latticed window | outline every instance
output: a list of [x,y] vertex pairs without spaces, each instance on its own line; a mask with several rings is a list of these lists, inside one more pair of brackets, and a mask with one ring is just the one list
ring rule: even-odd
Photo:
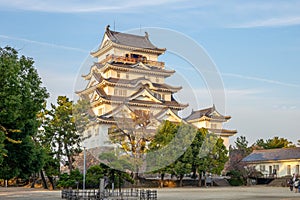
[[260,165],[260,171],[262,172],[266,170],[265,165]]
[[118,89],[115,88],[114,91],[114,95],[118,95]]

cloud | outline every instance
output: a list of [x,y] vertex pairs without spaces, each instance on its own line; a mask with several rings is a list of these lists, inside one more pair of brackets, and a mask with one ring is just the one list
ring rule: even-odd
[[174,3],[180,1],[184,0],[159,0],[143,1],[127,0],[126,2],[117,0],[103,1],[92,0],[80,1],[72,1],[71,3],[67,1],[51,0],[53,1],[47,0],[42,1],[36,0],[26,0],[28,1],[17,0],[13,1],[9,0],[0,0],[0,7],[5,8],[11,8],[23,10],[39,11],[44,12],[50,12],[69,13],[92,12],[119,11],[117,12],[127,11],[133,8],[137,8],[151,6],[156,6],[165,4],[170,3]]
[[236,25],[230,26],[233,28],[247,28],[264,27],[273,27],[286,26],[299,25],[300,23],[300,16],[296,16],[292,17],[274,18],[254,21],[238,25]]
[[15,37],[3,35],[0,35],[0,39],[1,38],[12,40],[22,41],[27,43],[31,43],[39,45],[46,46],[53,48],[58,48],[68,50],[80,52],[87,53],[89,53],[89,51],[78,48],[70,47],[62,45],[59,45],[51,43],[41,42],[33,40],[26,39],[22,38]]
[[289,87],[293,87],[300,88],[300,85],[291,83],[288,83],[280,81],[269,79],[262,78],[258,77],[248,76],[238,74],[230,73],[220,73],[224,76],[232,77],[237,78],[251,80],[258,81],[266,83],[279,85]]

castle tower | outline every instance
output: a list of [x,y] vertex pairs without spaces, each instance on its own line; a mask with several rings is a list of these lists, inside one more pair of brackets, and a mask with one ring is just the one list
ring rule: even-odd
[[123,123],[121,113],[126,113],[127,117],[143,119],[143,123],[150,129],[156,130],[156,122],[167,120],[178,123],[183,120],[176,114],[181,110],[188,106],[187,104],[181,104],[174,99],[173,95],[181,89],[181,87],[175,87],[165,83],[165,79],[173,75],[176,71],[165,69],[165,63],[158,61],[158,57],[166,51],[166,49],[156,47],[151,42],[147,33],[143,36],[117,32],[110,30],[108,25],[99,48],[90,54],[98,60],[90,68],[89,73],[82,77],[89,82],[85,89],[76,93],[82,98],[90,101],[92,111],[97,119],[89,125],[85,135],[90,137],[85,142],[86,148],[92,148],[100,146],[105,146],[108,140],[107,133],[110,127],[119,123]]

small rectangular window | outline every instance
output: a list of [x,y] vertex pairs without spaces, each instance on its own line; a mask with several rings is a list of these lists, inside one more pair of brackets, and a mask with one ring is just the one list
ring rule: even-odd
[[299,165],[296,165],[295,174],[299,174]]
[[117,72],[117,78],[120,78],[121,76],[120,72]]
[[217,129],[217,124],[212,123],[211,126],[212,129]]
[[287,175],[291,175],[291,165],[287,165]]
[[99,116],[103,114],[103,108],[99,108],[98,110],[98,114]]

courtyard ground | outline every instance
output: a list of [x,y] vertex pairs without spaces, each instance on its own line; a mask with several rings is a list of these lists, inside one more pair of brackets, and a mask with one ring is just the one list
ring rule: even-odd
[[[300,193],[290,192],[288,188],[278,187],[254,186],[250,187],[229,187],[193,188],[169,188],[157,189],[158,193],[158,199],[161,200],[227,200],[300,200]],[[0,187],[0,200],[42,200],[60,200],[61,191],[51,191],[38,189],[20,188],[6,188]]]

